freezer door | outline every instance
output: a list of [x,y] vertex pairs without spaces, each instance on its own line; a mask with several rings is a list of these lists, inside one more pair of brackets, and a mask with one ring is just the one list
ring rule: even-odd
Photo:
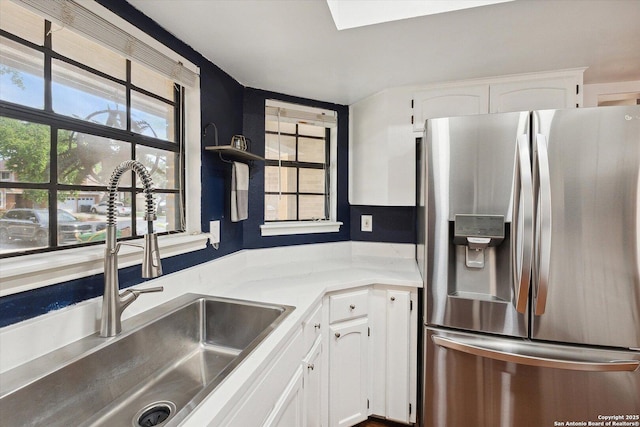
[[[426,237],[418,237],[418,260],[421,264],[426,294],[424,316],[428,324],[468,330],[481,331],[511,336],[528,336],[526,314],[529,279],[528,244],[517,244],[517,240],[533,241],[533,199],[528,134],[529,112],[500,114],[447,118],[428,120],[425,131],[421,181],[424,192],[419,198],[419,229]],[[485,240],[490,236],[488,246],[482,248],[476,242]],[[530,235],[528,239],[517,238]]]
[[606,416],[623,416],[617,421],[628,421],[640,424],[640,369],[640,352],[591,350],[584,347],[536,344],[515,339],[496,338],[463,333],[445,332],[425,327],[425,358],[422,427],[541,427],[566,426],[568,422],[579,422],[571,425],[605,425]]
[[536,196],[536,248],[534,252],[532,337],[552,341],[630,348],[640,348],[640,106],[534,111],[534,189]]

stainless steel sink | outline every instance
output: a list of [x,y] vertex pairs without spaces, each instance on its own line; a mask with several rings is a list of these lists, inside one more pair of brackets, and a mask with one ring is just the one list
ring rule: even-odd
[[292,311],[294,307],[187,294],[123,322],[123,333],[113,338],[88,337],[3,374],[0,378],[0,411],[3,426],[134,426],[175,426],[206,396],[213,391],[256,346]]

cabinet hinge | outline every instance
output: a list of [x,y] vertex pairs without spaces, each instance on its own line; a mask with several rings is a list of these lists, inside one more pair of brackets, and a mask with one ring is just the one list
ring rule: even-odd
[[411,124],[414,124],[414,117],[412,114],[411,119]]
[[411,107],[413,110],[414,106],[414,101],[412,98],[411,103]]
[[370,405],[369,399],[367,399],[367,409],[369,409]]
[[368,336],[372,335],[371,334],[370,327],[368,327]]
[[579,91],[579,87],[581,86],[577,85],[576,86],[576,94],[577,96],[580,92]]
[[413,405],[409,404],[409,415],[413,414],[412,413],[412,406]]
[[413,309],[413,302],[414,301],[410,300],[410,311],[414,310]]

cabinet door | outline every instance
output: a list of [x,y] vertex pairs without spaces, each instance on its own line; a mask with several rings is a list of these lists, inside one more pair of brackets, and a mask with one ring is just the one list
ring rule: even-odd
[[489,84],[481,84],[475,85],[441,88],[425,90],[414,93],[414,101],[413,112],[414,116],[413,123],[414,131],[424,132],[424,126],[425,120],[431,118],[481,114],[488,113],[489,105]]
[[331,427],[351,426],[367,418],[367,401],[368,321],[366,317],[350,321],[336,324],[330,326],[329,346],[329,414]]
[[401,206],[415,206],[415,137],[411,122],[412,109],[411,105],[412,89],[402,88],[394,88],[373,95],[350,106],[349,169],[349,201],[353,205]]
[[323,374],[322,343],[319,338],[303,361],[303,375],[304,405],[303,410],[305,427],[321,427],[322,422],[322,396],[321,379]]
[[264,427],[303,427],[303,376],[302,367],[299,367],[290,381],[285,390],[278,400],[271,413],[264,424]]
[[490,112],[494,113],[549,109],[575,108],[578,102],[576,86],[579,82],[572,76],[563,77],[490,84]]
[[411,401],[410,385],[411,381],[410,363],[411,359],[411,317],[410,313],[411,295],[409,291],[399,290],[387,290],[386,295],[387,302],[386,307],[386,345],[387,349],[386,356],[386,418],[406,423],[410,421],[409,405]]

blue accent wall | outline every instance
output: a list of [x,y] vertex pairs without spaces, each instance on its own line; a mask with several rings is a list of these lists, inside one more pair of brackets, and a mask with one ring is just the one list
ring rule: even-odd
[[[416,208],[411,206],[375,206],[353,205],[350,207],[351,219],[350,236],[352,241],[364,241],[394,243],[405,243],[416,244]],[[365,232],[361,231],[361,215],[372,215],[372,232]]]

